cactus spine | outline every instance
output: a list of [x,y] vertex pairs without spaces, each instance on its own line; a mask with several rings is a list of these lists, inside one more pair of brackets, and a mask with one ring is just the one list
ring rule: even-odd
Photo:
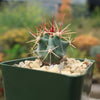
[[[55,21],[55,24],[52,16],[52,22],[51,27],[48,23],[46,26],[43,21],[43,25],[39,27],[42,27],[37,29],[39,29],[37,33],[36,34],[34,33],[29,29],[31,34],[32,34],[35,39],[29,42],[34,42],[33,49],[35,54],[40,58],[42,62],[50,65],[53,64],[60,63],[60,62],[65,55],[66,55],[66,52],[68,45],[74,46],[71,43],[71,34],[74,33],[69,30],[68,31],[68,27],[69,25],[65,27],[65,28],[61,30],[63,21],[62,19],[62,22],[59,28],[58,27],[57,23]],[[34,49],[36,46],[36,49],[34,50]]]

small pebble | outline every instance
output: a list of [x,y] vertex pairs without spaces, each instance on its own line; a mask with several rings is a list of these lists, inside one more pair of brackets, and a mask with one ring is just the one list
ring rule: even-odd
[[56,65],[48,70],[51,72],[60,73],[60,69],[59,69],[58,65]]

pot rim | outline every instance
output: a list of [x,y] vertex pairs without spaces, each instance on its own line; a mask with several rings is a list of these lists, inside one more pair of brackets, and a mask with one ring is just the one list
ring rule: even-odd
[[[28,58],[16,59],[3,62],[0,63],[1,66],[7,66],[19,69],[29,70],[34,71],[40,72],[49,73],[60,75],[69,77],[73,78],[72,77],[76,78],[74,77],[84,77],[88,72],[91,67],[93,67],[93,66],[95,62],[95,60],[86,59],[92,62],[88,67],[85,72],[84,74],[78,75],[73,75],[75,76],[71,75],[66,75],[58,73],[51,72],[38,70],[34,69],[23,68],[21,67],[15,67],[17,66],[6,64],[10,62],[15,62],[17,59],[18,63],[20,61],[30,60],[33,59],[31,58],[36,59],[36,57],[26,57]],[[74,58],[81,61],[84,61],[84,59],[78,58]]]

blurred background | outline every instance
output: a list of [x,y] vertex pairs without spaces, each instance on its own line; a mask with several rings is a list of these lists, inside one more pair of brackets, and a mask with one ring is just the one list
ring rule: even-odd
[[[31,47],[34,44],[27,44],[26,42],[32,39],[26,27],[28,26],[30,28],[35,32],[36,30],[36,26],[37,26],[42,23],[43,20],[42,15],[44,15],[45,21],[48,22],[51,20],[52,13],[53,13],[58,24],[62,23],[61,22],[62,16],[65,15],[63,26],[64,28],[67,24],[71,24],[70,28],[71,28],[72,31],[76,32],[76,34],[73,34],[72,39],[73,39],[73,43],[77,48],[78,49],[71,48],[69,47],[67,52],[68,52],[67,56],[69,57],[80,58],[86,58],[93,59],[96,61],[94,70],[93,83],[92,87],[91,94],[90,93],[91,98],[96,98],[100,100],[100,1],[98,0],[0,0],[0,62],[9,60],[13,59],[22,58],[28,57],[32,55],[30,51]],[[1,70],[0,68],[0,100],[4,100],[4,91],[2,83],[2,79]]]

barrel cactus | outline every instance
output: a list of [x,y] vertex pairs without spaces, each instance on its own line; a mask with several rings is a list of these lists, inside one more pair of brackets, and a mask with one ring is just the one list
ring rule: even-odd
[[49,26],[49,24],[45,24],[43,20],[43,24],[39,26],[41,27],[39,28],[38,29],[37,33],[33,33],[31,29],[28,28],[35,39],[34,39],[28,42],[34,42],[33,49],[33,53],[35,53],[40,59],[43,63],[51,65],[51,64],[55,64],[60,63],[60,62],[64,57],[66,54],[67,47],[70,45],[74,47],[71,43],[71,34],[75,32],[70,32],[72,31],[68,29],[69,25],[68,25],[63,29],[62,30],[63,19],[60,26],[58,26],[56,22],[54,22],[53,16],[52,19],[52,24],[51,22]]

